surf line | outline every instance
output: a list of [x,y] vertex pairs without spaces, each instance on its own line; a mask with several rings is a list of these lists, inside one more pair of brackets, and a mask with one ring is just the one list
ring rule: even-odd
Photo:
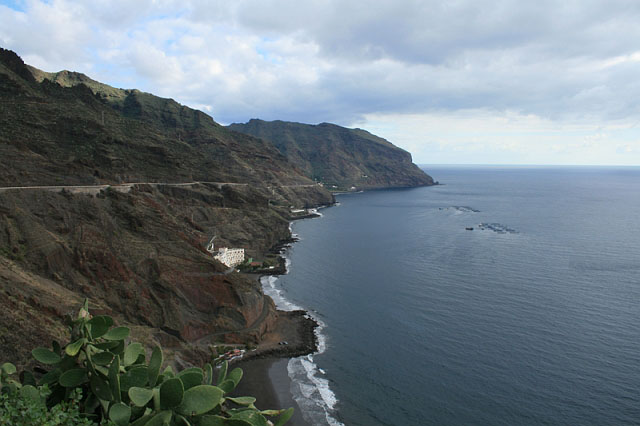
[[[283,288],[278,282],[278,276],[267,275],[260,278],[263,292],[272,298],[277,308],[284,311],[303,310],[319,325],[314,330],[317,340],[317,352],[304,356],[292,358],[288,361],[287,371],[291,381],[290,390],[293,398],[302,410],[303,418],[312,424],[326,424],[332,426],[345,426],[334,417],[336,413],[335,407],[338,401],[334,393],[330,388],[328,379],[324,377],[325,373],[314,361],[314,355],[324,353],[327,348],[326,337],[323,330],[327,325],[318,318],[312,315],[310,311],[290,301],[285,297]],[[280,254],[285,260],[285,274],[288,274],[291,263],[287,249],[291,247],[291,244],[284,246]],[[291,222],[289,226],[292,236],[297,237],[293,232]]]

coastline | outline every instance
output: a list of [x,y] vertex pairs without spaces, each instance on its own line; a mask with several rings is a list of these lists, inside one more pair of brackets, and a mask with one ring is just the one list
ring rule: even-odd
[[278,317],[273,330],[266,333],[257,348],[245,353],[242,358],[230,361],[230,365],[234,365],[255,359],[274,358],[291,358],[308,355],[318,351],[318,339],[315,330],[320,326],[317,322],[309,316],[307,312],[303,310],[299,310],[287,311],[277,310]]
[[[264,294],[272,299],[277,308],[278,318],[274,327],[264,335],[262,341],[256,350],[246,353],[242,359],[233,360],[233,366],[240,366],[247,373],[237,391],[256,396],[259,404],[269,409],[294,408],[294,416],[287,424],[294,426],[307,426],[313,424],[343,425],[335,417],[335,396],[329,388],[329,381],[323,377],[324,373],[314,362],[313,357],[325,351],[325,338],[321,331],[325,325],[301,307],[290,302],[282,293],[282,288],[276,285],[279,276],[287,274],[290,261],[286,255],[287,248],[299,240],[292,230],[293,219],[290,223],[290,237],[277,243],[270,251],[279,256],[279,263],[274,270],[255,271],[259,278]],[[309,217],[323,217],[321,213]],[[300,216],[294,220],[309,218]]]
[[[243,387],[239,387],[238,391],[258,397],[258,402],[268,409],[285,409],[293,406],[295,414],[289,424],[293,426],[321,425],[344,426],[336,409],[337,400],[324,371],[314,362],[314,356],[323,353],[326,347],[325,337],[322,333],[325,324],[313,317],[310,312],[286,299],[286,290],[278,284],[279,276],[287,275],[290,262],[286,250],[300,240],[292,228],[294,221],[322,216],[322,212],[314,215],[290,218],[290,237],[279,242],[269,251],[278,257],[278,263],[274,269],[253,271],[259,278],[264,294],[271,297],[276,306],[280,322],[274,327],[272,333],[280,336],[291,345],[278,345],[272,337],[265,339],[258,350],[247,354],[235,364],[246,370],[246,380]],[[298,322],[298,332],[286,331],[297,318]],[[369,191],[390,189],[395,190],[409,189],[413,187],[367,189]],[[366,191],[340,193],[335,195],[348,195]],[[330,206],[340,205],[338,200]],[[422,186],[434,186],[440,183],[435,184]]]
[[255,405],[261,410],[270,409],[283,409],[294,408],[294,415],[286,424],[290,426],[312,426],[304,418],[300,407],[293,397],[290,390],[291,382],[287,369],[289,358],[262,357],[239,361],[236,365],[243,369],[244,377],[232,395],[237,396],[253,395],[257,398]]

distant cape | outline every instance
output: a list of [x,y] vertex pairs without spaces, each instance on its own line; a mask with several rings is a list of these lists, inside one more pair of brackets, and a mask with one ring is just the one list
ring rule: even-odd
[[351,129],[328,123],[313,125],[281,121],[266,121],[253,119],[243,124],[235,123],[228,126],[229,129],[263,139],[273,144],[276,148],[309,177],[331,189],[368,189],[394,187],[408,187],[434,185],[433,179],[413,163],[411,154],[397,147],[388,141],[361,129]]

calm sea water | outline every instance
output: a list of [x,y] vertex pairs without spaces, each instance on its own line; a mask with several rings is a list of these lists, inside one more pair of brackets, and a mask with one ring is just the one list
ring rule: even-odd
[[293,223],[293,231],[302,237],[289,251],[290,273],[269,284],[287,300],[310,311],[323,322],[326,347],[323,353],[290,362],[294,394],[321,402],[308,413],[316,423],[340,421],[346,425],[609,425],[640,424],[640,179],[640,168],[519,168],[439,166],[427,169],[443,186],[402,190],[389,190],[339,196],[340,206],[323,210],[323,218]]

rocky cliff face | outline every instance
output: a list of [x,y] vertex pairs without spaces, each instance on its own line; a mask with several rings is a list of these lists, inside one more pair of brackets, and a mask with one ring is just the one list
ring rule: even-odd
[[276,148],[309,177],[331,188],[348,189],[354,186],[359,189],[432,185],[434,180],[414,164],[410,154],[385,140],[361,129],[350,129],[327,123],[315,125],[278,121],[269,122],[253,119],[246,124],[230,124],[229,129],[264,139],[274,144]]
[[113,315],[120,323],[132,325],[137,338],[147,342],[156,341],[175,353],[175,359],[201,362],[208,359],[207,344],[216,341],[258,341],[275,323],[278,315],[271,300],[263,295],[254,276],[229,273],[204,248],[215,233],[217,244],[245,248],[248,256],[261,258],[270,247],[289,236],[287,219],[290,206],[315,206],[333,202],[332,194],[315,184],[268,143],[253,137],[232,133],[202,113],[146,93],[114,89],[76,73],[47,74],[26,66],[15,53],[0,49],[0,187],[136,183],[122,187],[0,189],[0,359],[22,364],[32,348],[55,338],[64,340],[63,314],[76,308],[85,296],[97,310]]
[[[272,145],[254,137],[231,132],[203,113],[181,105],[170,99],[165,99],[135,90],[116,89],[94,81],[81,74],[65,72],[49,74],[27,67],[14,52],[0,50],[0,158],[12,167],[0,169],[0,185],[74,184],[136,182],[187,182],[194,181],[235,182],[274,185],[300,185],[313,183],[299,170],[291,165]],[[31,71],[39,78],[37,82]]]
[[[203,337],[228,331],[246,330],[244,340],[256,342],[275,319],[276,313],[270,300],[264,297],[254,279],[240,274],[225,274],[225,268],[203,249],[213,232],[224,232],[220,242],[246,248],[248,255],[259,256],[264,249],[289,236],[288,223],[277,211],[267,206],[266,199],[248,189],[217,188],[210,185],[197,185],[187,188],[134,186],[128,194],[107,189],[95,195],[62,191],[14,190],[0,193],[0,244],[2,255],[0,286],[5,295],[0,302],[4,313],[20,310],[26,317],[19,323],[5,319],[3,325],[8,331],[26,324],[44,334],[46,324],[56,324],[71,305],[88,296],[93,305],[126,323],[140,326],[139,331],[171,348],[183,349]],[[14,351],[20,339],[13,336],[12,341],[2,345],[2,351]],[[18,309],[19,302],[24,303],[24,309]]]

